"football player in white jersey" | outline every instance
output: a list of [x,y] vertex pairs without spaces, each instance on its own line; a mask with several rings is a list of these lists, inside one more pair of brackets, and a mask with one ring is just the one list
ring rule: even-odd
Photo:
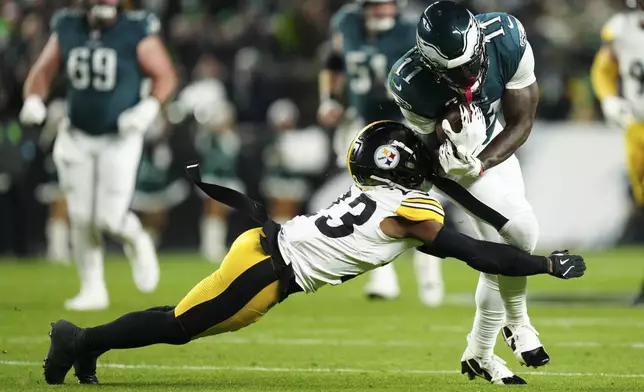
[[[265,216],[266,212],[255,202],[232,189],[195,181],[204,192],[233,207],[244,210],[257,220],[264,222],[263,227],[249,230],[237,238],[218,270],[200,282],[175,306],[164,306],[127,314],[110,323],[84,329],[64,320],[52,324],[50,348],[44,364],[46,382],[60,385],[73,365],[80,383],[96,383],[96,359],[108,350],[142,347],[160,343],[180,345],[199,338],[237,330],[257,321],[272,307],[296,292],[311,293],[326,285],[338,285],[352,278],[391,262],[408,249],[421,246],[429,253],[441,257],[454,257],[464,261],[473,268],[487,273],[522,276],[547,273],[565,279],[582,276],[586,267],[582,257],[564,252],[555,252],[547,257],[533,255],[508,245],[476,240],[442,226],[444,214],[440,204],[425,192],[431,185],[432,159],[419,137],[402,123],[381,120],[368,126],[353,140],[348,153],[348,167],[355,184],[332,205],[314,215],[298,216],[281,226]],[[484,375],[491,382],[502,384],[525,384],[524,380],[509,372],[493,371]],[[508,369],[486,365],[486,369]]]
[[[644,219],[644,46],[644,0],[628,0],[627,4],[633,9],[617,13],[605,24],[601,32],[603,44],[597,54],[591,69],[591,78],[594,90],[601,104],[605,118],[626,131],[626,150],[629,175],[635,207],[626,229],[637,228]],[[634,302],[637,304],[644,304],[644,283],[641,292]]]

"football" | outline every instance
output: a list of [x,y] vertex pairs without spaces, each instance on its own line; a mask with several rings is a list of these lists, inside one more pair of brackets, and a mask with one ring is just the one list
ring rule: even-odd
[[440,144],[443,144],[447,138],[447,136],[444,131],[442,125],[443,120],[447,120],[450,124],[453,132],[457,133],[461,132],[462,126],[461,115],[460,117],[459,103],[454,102],[447,105],[444,110],[442,117],[436,124],[435,130],[437,138]]

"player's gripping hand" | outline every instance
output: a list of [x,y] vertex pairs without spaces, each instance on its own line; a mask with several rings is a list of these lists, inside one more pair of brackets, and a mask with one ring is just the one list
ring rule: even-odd
[[335,100],[330,98],[322,101],[318,109],[317,117],[320,124],[327,127],[337,126],[340,121],[343,114],[344,110],[341,104]]
[[628,127],[634,120],[632,108],[628,101],[623,98],[616,96],[610,96],[602,100],[601,104],[604,115],[607,120],[614,123],[623,129],[627,129]]
[[153,123],[158,115],[160,110],[160,104],[158,100],[152,97],[148,97],[139,102],[138,104],[122,113],[118,119],[118,130],[121,135],[144,134]]
[[549,271],[550,275],[563,279],[577,278],[583,276],[586,269],[586,266],[583,257],[576,255],[570,255],[567,249],[563,251],[555,251],[548,256],[549,264]]
[[448,177],[454,178],[467,177],[476,178],[482,176],[484,170],[481,161],[473,155],[463,155],[458,152],[456,146],[448,138],[439,148],[439,152],[438,156],[440,166]]
[[19,119],[22,124],[29,125],[39,125],[43,123],[46,117],[47,109],[45,105],[40,97],[36,95],[31,95],[25,99],[23,106],[19,115]]
[[487,127],[484,114],[478,106],[472,104],[468,106],[463,105],[459,105],[460,114],[462,127],[460,132],[455,132],[452,128],[448,120],[443,120],[442,125],[443,130],[447,136],[452,142],[456,148],[459,154],[463,157],[473,155],[479,147],[483,144],[487,137]]

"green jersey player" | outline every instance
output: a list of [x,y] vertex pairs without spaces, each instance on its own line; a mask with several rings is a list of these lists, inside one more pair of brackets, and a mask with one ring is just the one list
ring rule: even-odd
[[[539,233],[538,224],[532,208],[526,199],[520,167],[514,153],[527,139],[531,130],[538,101],[538,88],[534,72],[534,58],[522,24],[513,15],[497,12],[474,16],[462,5],[449,1],[437,1],[424,10],[417,27],[417,44],[399,59],[389,74],[389,87],[403,114],[419,133],[433,134],[437,122],[442,119],[446,105],[452,101],[464,102],[468,108],[460,110],[463,127],[460,133],[452,132],[449,121],[440,123],[449,138],[437,151],[439,163],[445,177],[457,181],[441,190],[449,196],[456,197],[461,190],[467,190],[495,212],[482,211],[479,205],[463,205],[478,221],[479,230],[487,240],[499,241],[498,234],[489,230],[487,223],[498,231],[506,242],[530,252],[535,248]],[[525,278],[513,278],[482,274],[476,294],[477,314],[461,364],[463,373],[501,383],[512,380],[513,373],[492,353],[499,330],[503,329],[504,337],[520,363],[536,367],[548,364],[549,358],[528,318],[525,297],[527,282]],[[504,118],[505,127],[496,119],[501,112]]]
[[[129,209],[134,189],[144,132],[158,116],[161,103],[168,99],[176,84],[175,72],[164,45],[158,35],[160,24],[155,16],[146,12],[124,12],[118,0],[91,0],[84,2],[85,9],[80,11],[61,10],[53,16],[51,36],[25,82],[24,93],[25,102],[19,118],[25,124],[40,124],[45,119],[46,109],[43,102],[55,77],[64,72],[67,80],[68,124],[59,129],[53,153],[61,184],[67,200],[71,225],[72,248],[81,280],[81,289],[78,296],[66,302],[66,308],[76,310],[104,309],[109,302],[103,275],[101,234],[108,234],[123,242],[132,263],[134,281],[141,291],[152,292],[158,283],[159,273],[153,242],[142,228],[139,220]],[[150,78],[152,83],[150,95],[142,100],[140,87],[144,77]]]

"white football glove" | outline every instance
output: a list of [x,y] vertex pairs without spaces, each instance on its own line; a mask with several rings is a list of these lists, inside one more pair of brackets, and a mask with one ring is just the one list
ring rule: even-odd
[[633,113],[630,103],[623,98],[616,96],[610,96],[601,101],[601,105],[604,115],[607,120],[616,124],[625,130],[634,120]]
[[333,99],[330,98],[322,100],[322,101],[318,109],[318,113],[317,114],[319,123],[325,126],[336,126],[340,122],[344,109],[342,105],[337,101]]
[[461,132],[457,133],[453,131],[448,120],[443,120],[442,125],[443,129],[448,137],[462,156],[471,156],[483,143],[487,137],[486,131],[487,127],[485,121],[485,117],[479,107],[475,105],[470,105],[470,111],[464,106],[460,104],[459,108],[461,116],[462,126]]
[[160,111],[160,104],[158,100],[152,97],[148,97],[139,102],[138,104],[122,113],[118,119],[118,130],[121,135],[127,135],[138,134],[143,135],[154,122]]
[[46,117],[47,109],[45,105],[40,97],[36,95],[31,95],[25,99],[23,106],[19,115],[19,119],[22,124],[29,125],[39,125],[43,123]]
[[481,161],[473,155],[461,155],[456,149],[453,143],[448,138],[439,148],[439,162],[443,170],[447,176],[455,178],[466,177],[476,178],[483,175],[483,167]]

